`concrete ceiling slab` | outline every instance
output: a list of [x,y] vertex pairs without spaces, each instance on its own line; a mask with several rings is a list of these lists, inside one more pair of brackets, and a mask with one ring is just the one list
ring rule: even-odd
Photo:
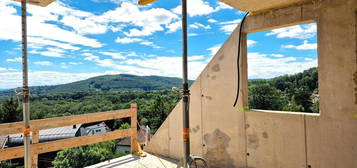
[[219,0],[224,3],[225,3],[230,6],[239,10],[244,11],[254,12],[263,11],[279,8],[287,6],[294,4],[303,3],[308,2],[313,0]]

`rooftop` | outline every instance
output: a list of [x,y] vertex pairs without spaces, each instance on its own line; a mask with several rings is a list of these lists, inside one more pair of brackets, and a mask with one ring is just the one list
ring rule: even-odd
[[[41,130],[39,132],[39,138],[40,142],[43,142],[56,140],[70,138],[74,137],[81,126],[81,124],[77,124],[74,128],[73,124],[72,126],[68,126],[53,128]],[[19,134],[13,134],[9,136],[9,143],[18,144],[22,144],[23,142],[23,134],[21,133],[17,133]]]

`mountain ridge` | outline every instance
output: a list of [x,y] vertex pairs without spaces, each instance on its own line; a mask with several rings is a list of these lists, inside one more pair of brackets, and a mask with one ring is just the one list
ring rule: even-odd
[[[119,74],[117,75],[106,75],[98,76],[78,81],[65,84],[54,85],[44,86],[34,86],[30,87],[31,93],[37,95],[57,93],[79,92],[96,91],[101,91],[124,90],[162,90],[171,89],[172,87],[176,87],[180,88],[182,84],[182,79],[176,77],[154,76],[140,76],[128,74]],[[0,90],[0,97],[10,97],[15,95],[14,91],[11,88],[6,90]],[[194,83],[190,79],[190,84]]]

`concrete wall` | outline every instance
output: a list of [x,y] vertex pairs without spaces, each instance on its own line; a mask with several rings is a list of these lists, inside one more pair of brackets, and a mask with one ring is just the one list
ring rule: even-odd
[[[291,10],[281,9],[248,17],[243,30],[247,33],[275,28],[283,26],[314,21],[317,22],[318,34],[319,80],[320,100],[320,115],[312,115],[301,113],[295,113],[260,111],[244,111],[242,107],[247,105],[247,73],[246,34],[241,35],[244,42],[241,46],[243,56],[240,58],[241,78],[240,98],[237,107],[233,107],[237,86],[237,73],[236,62],[237,57],[238,29],[234,31],[194,83],[191,88],[190,122],[191,126],[191,146],[193,154],[204,156],[208,160],[211,167],[228,168],[232,167],[247,168],[357,168],[357,88],[357,60],[356,51],[357,40],[356,36],[357,26],[357,2],[353,0],[324,0],[309,4],[296,5],[287,7]],[[181,103],[179,103],[172,112],[150,142],[146,150],[154,153],[178,159],[182,156],[182,114]]]

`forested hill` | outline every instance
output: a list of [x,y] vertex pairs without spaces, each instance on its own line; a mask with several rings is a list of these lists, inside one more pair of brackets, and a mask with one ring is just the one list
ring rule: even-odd
[[[39,86],[31,87],[31,94],[37,94],[35,95],[44,94],[62,93],[77,92],[100,91],[123,90],[161,90],[170,89],[173,87],[181,87],[182,81],[180,78],[171,77],[155,76],[140,76],[125,74],[121,74],[119,75],[107,75],[90,78],[89,79],[75,82],[66,84],[49,86]],[[6,90],[4,91],[0,91],[0,98],[11,96],[15,96],[13,90]],[[192,81],[189,82],[192,83]]]
[[272,110],[294,111],[305,112],[311,112],[318,113],[318,103],[311,103],[312,94],[318,94],[318,71],[316,67],[315,67],[293,75],[285,75],[277,77],[271,79],[261,80],[249,80],[249,104],[250,108]]

